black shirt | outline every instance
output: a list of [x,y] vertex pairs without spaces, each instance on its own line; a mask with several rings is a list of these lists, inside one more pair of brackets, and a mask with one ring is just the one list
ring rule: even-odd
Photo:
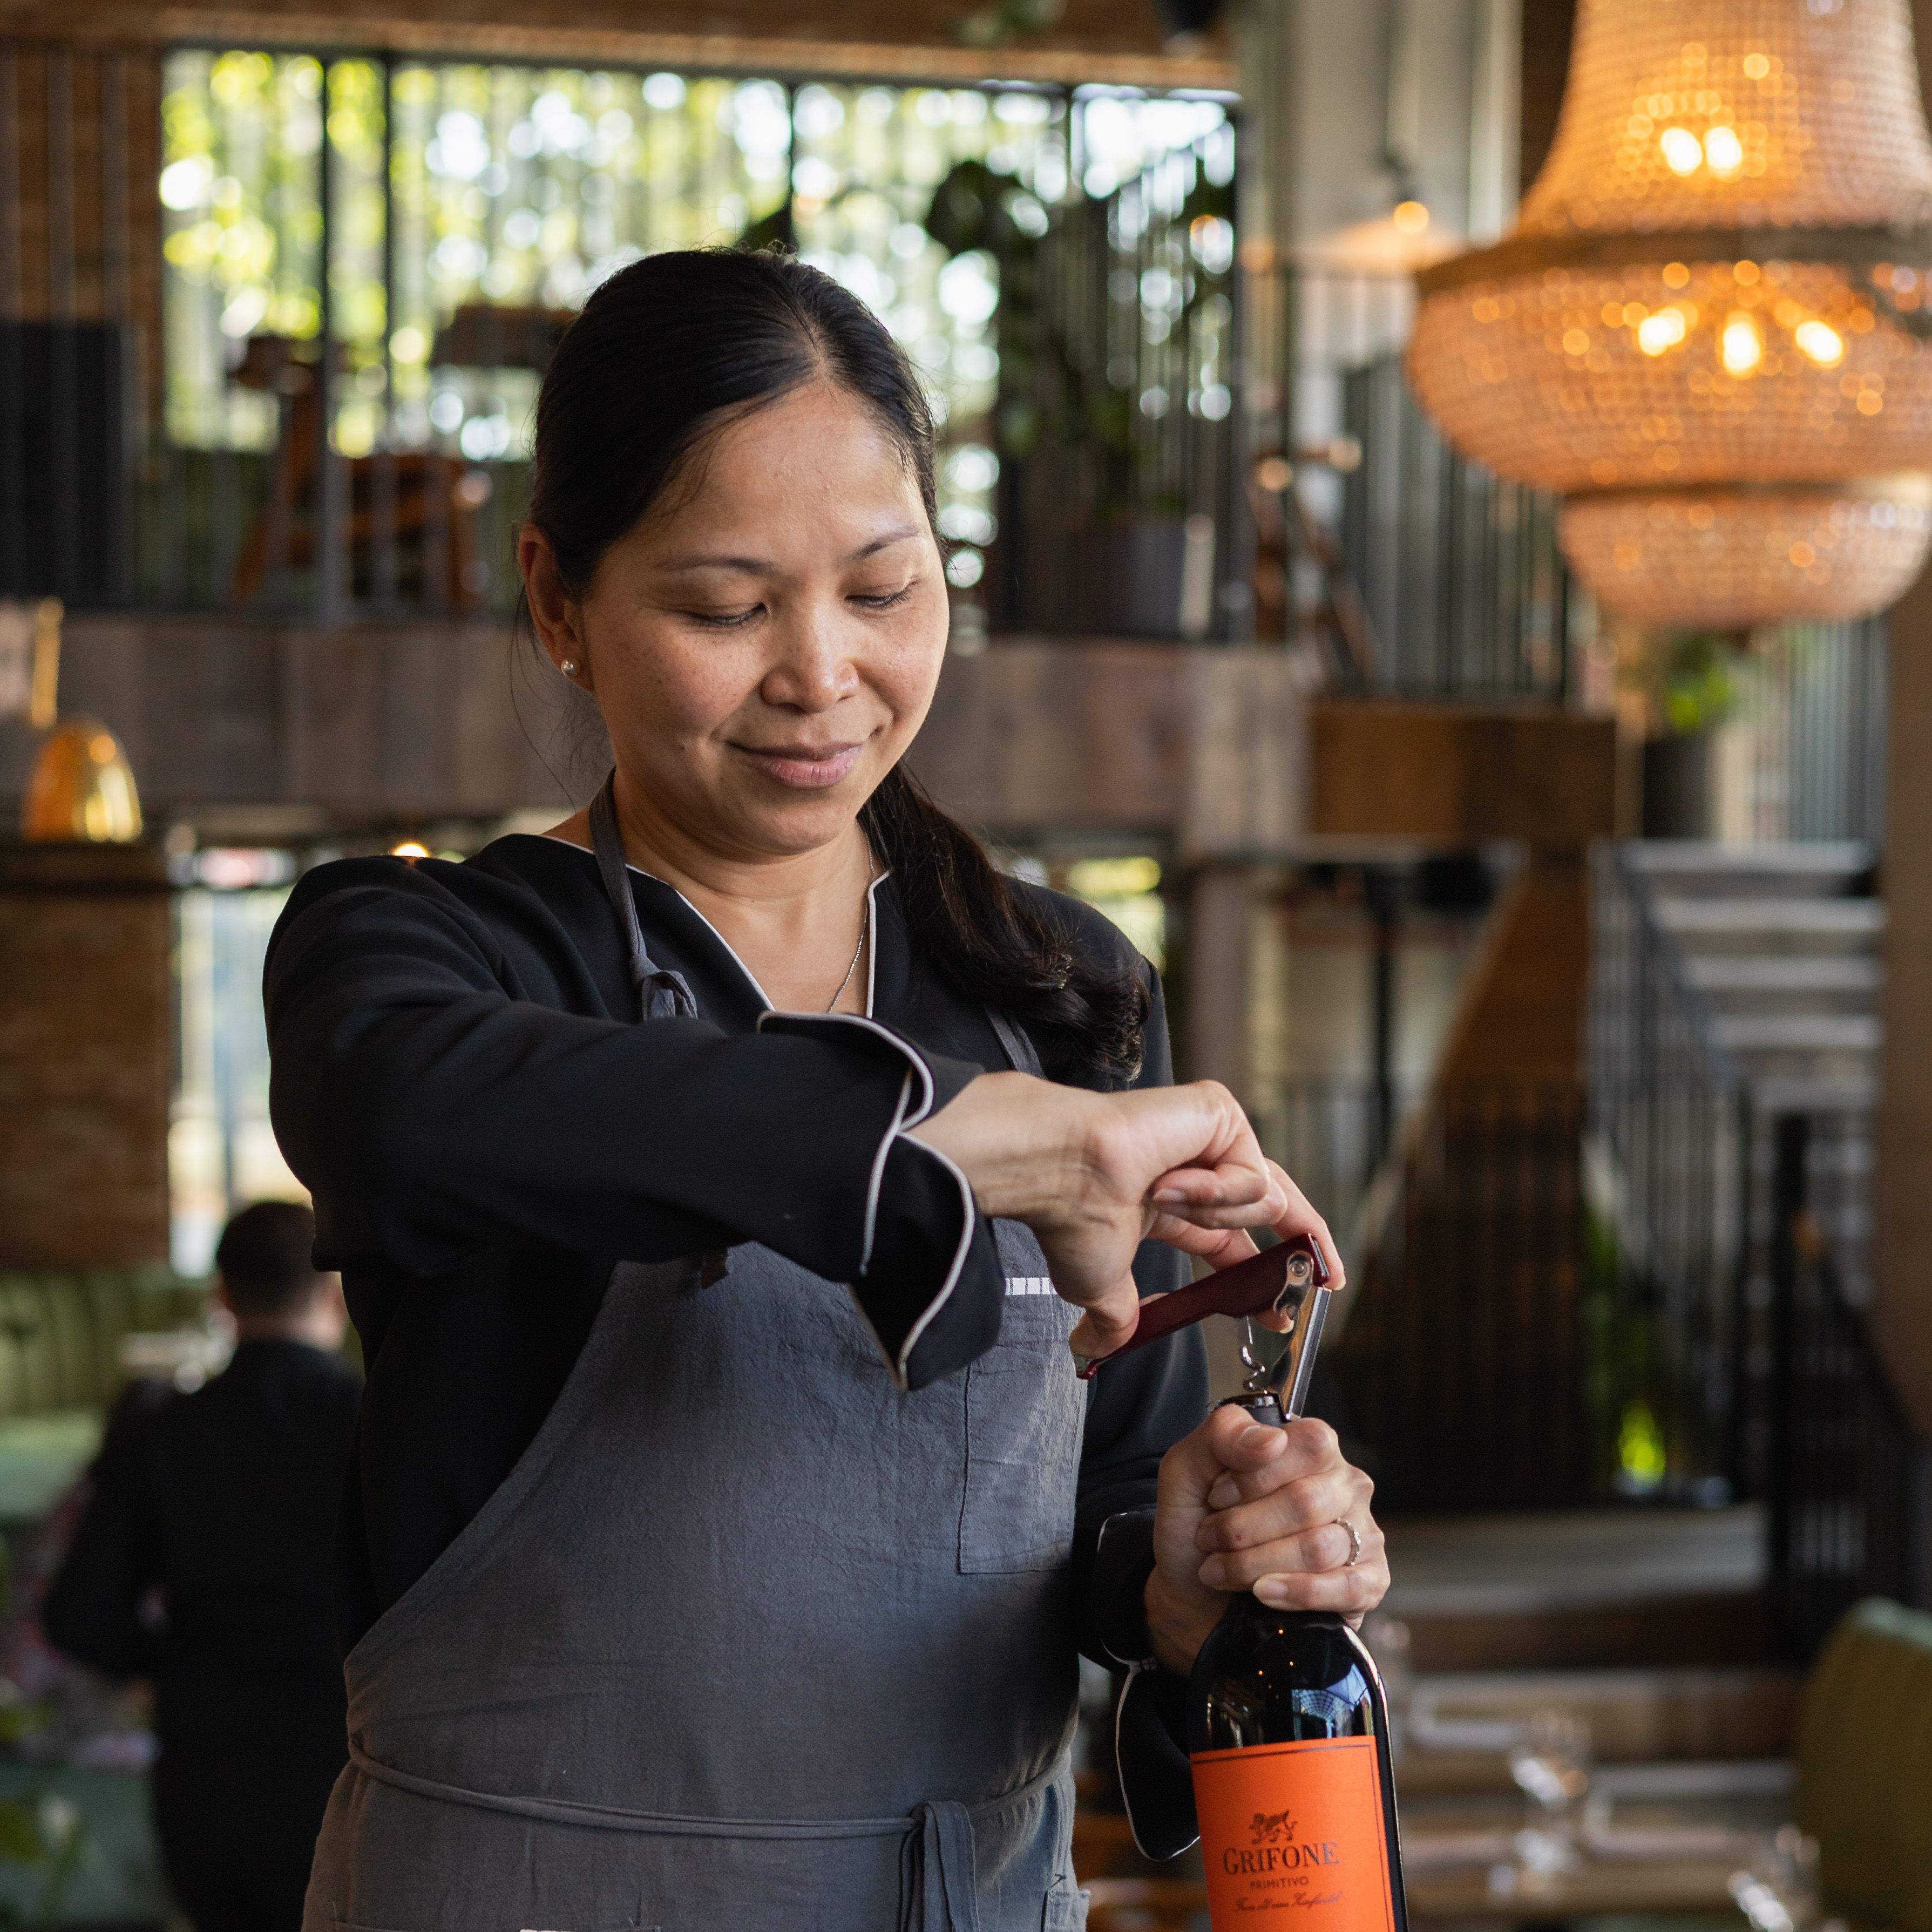
[[158,1722],[164,1748],[235,1746],[251,1737],[342,1752],[344,1694],[332,1609],[337,1521],[360,1397],[361,1379],[339,1359],[296,1341],[244,1341],[225,1372],[197,1393],[172,1399],[154,1417],[107,1444],[94,1473],[94,1491],[43,1610],[44,1627],[54,1644],[113,1676],[151,1676],[158,1683]]
[[[870,1017],[776,1015],[730,949],[680,893],[643,873],[630,874],[648,947],[658,967],[684,975],[701,1016],[638,1024],[626,944],[591,854],[556,839],[508,836],[464,862],[362,859],[319,867],[300,880],[271,941],[266,981],[273,1119],[285,1155],[315,1196],[320,1259],[340,1269],[369,1370],[341,1552],[341,1635],[352,1646],[474,1516],[531,1440],[579,1354],[617,1261],[656,1262],[754,1240],[854,1291],[893,1373],[914,1388],[962,1369],[998,1336],[1005,1286],[992,1240],[957,1171],[904,1132],[984,1070],[1008,1064],[989,1019],[917,957],[890,878],[875,889]],[[1091,1385],[1074,1554],[1083,1648],[1145,1648],[1137,1606],[1148,1564],[1146,1538],[1111,1538],[1105,1575],[1094,1558],[1100,1522],[1112,1514],[1150,1509],[1160,1455],[1205,1412],[1205,1355],[1192,1331],[1126,1358]],[[1112,923],[1077,901],[1041,894],[1082,948],[1126,963],[1136,958]],[[1152,969],[1136,961],[1154,994],[1140,1084],[1171,1080],[1166,1033]],[[1184,1278],[1178,1254],[1148,1244],[1136,1265],[1144,1293],[1166,1291]]]

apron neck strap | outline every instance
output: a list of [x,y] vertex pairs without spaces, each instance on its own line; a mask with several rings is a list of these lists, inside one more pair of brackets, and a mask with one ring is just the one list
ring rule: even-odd
[[640,1019],[697,1017],[696,1003],[682,974],[658,968],[649,956],[632,886],[614,803],[615,768],[592,801],[588,815],[593,850],[608,895],[628,944],[630,976],[638,992]]
[[1030,1036],[1001,1010],[989,1006],[985,1009],[986,1016],[1014,1070],[1044,1078],[1041,1059]]

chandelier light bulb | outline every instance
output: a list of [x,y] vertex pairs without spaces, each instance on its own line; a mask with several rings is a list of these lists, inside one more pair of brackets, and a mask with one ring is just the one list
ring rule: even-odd
[[1703,154],[1713,172],[1720,176],[1734,175],[1742,168],[1744,157],[1742,144],[1736,132],[1730,127],[1721,125],[1712,127],[1703,136]]
[[1842,337],[1826,322],[1813,318],[1800,322],[1792,333],[1795,343],[1802,352],[1821,368],[1835,368],[1844,358],[1845,345]]
[[1763,340],[1754,317],[1739,310],[1729,316],[1720,333],[1720,355],[1726,372],[1736,377],[1755,373],[1764,358]]
[[1665,162],[1674,174],[1685,178],[1696,172],[1705,158],[1702,145],[1693,131],[1682,126],[1672,126],[1664,130],[1660,142]]
[[1464,454],[1502,475],[1564,497],[1558,528],[1566,556],[1607,610],[1653,622],[1735,629],[1764,622],[1852,619],[1892,602],[1918,573],[1932,544],[1932,148],[1918,84],[1909,0],[1578,0],[1571,68],[1550,154],[1504,240],[1425,268],[1407,368],[1418,398]]
[[1684,340],[1688,333],[1686,320],[1682,311],[1674,308],[1662,309],[1646,316],[1636,327],[1638,346],[1645,356],[1658,357]]

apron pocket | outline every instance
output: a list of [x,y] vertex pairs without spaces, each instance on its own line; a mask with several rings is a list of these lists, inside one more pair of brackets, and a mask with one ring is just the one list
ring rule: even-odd
[[1051,1295],[1009,1298],[999,1342],[968,1366],[966,1387],[966,1481],[960,1523],[958,1567],[962,1574],[1006,1574],[1056,1569],[1070,1561],[1084,1399],[1066,1341],[1077,1312]]
[[1043,1908],[1041,1932],[1084,1932],[1088,1922],[1089,1894],[1072,1879],[1064,1876],[1058,1880],[1046,1895]]

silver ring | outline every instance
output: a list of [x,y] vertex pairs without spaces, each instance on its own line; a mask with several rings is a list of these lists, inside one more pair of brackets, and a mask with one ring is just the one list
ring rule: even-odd
[[1345,1519],[1336,1519],[1336,1526],[1347,1531],[1351,1541],[1351,1554],[1345,1567],[1352,1568],[1358,1566],[1362,1556],[1364,1546],[1360,1534],[1353,1524]]

